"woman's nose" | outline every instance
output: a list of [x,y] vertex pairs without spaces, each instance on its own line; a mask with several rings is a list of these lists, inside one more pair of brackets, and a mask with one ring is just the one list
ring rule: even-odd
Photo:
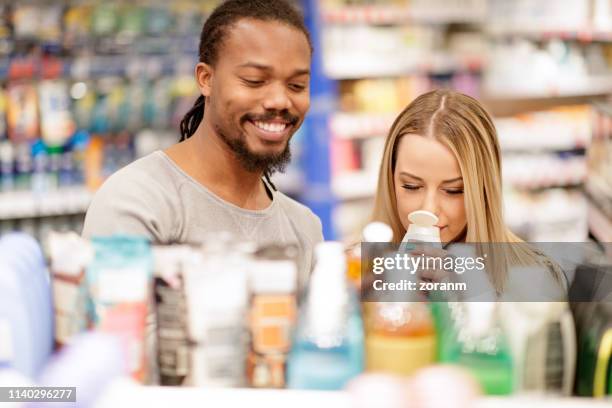
[[437,216],[439,216],[439,204],[437,195],[435,190],[433,191],[427,191],[423,201],[420,209],[431,212]]

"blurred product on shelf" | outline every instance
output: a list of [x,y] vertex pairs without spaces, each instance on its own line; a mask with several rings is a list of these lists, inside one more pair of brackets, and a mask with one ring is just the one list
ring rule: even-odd
[[[361,246],[358,242],[349,244],[346,252],[347,258],[347,278],[354,286],[359,291],[360,291],[362,280],[362,259]],[[380,222],[371,222],[366,225],[363,230],[361,235],[360,242],[377,243],[391,243],[393,236],[393,231],[387,224]]]
[[[114,381],[127,375],[128,358],[119,338],[112,335],[95,332],[80,334],[74,337],[69,345],[51,357],[42,371],[37,377],[36,385],[48,387],[66,387],[67,383],[75,388],[76,395],[75,399],[80,407],[93,407],[105,393]],[[74,402],[65,404],[74,405]]]
[[83,216],[93,193],[110,174],[139,157],[172,144],[178,138],[176,129],[183,113],[190,107],[197,90],[191,78],[201,23],[219,1],[127,4],[119,2],[69,2],[62,6],[36,1],[28,4],[2,5],[0,16],[0,72],[3,78],[0,101],[0,231],[25,230],[44,241],[49,230],[81,230]]
[[52,281],[55,321],[55,341],[58,346],[66,345],[73,336],[85,331],[89,328],[88,305],[88,291],[86,279],[86,268],[93,259],[94,251],[91,245],[76,234],[50,232],[48,242],[48,251],[51,262],[50,269]]
[[510,117],[497,118],[495,122],[501,148],[506,152],[551,151],[569,151],[586,148],[590,143],[592,135],[592,126],[591,122],[592,108],[587,105],[578,105],[574,106],[564,106],[547,110],[526,113]]
[[300,311],[292,349],[288,361],[287,388],[300,389],[338,390],[345,387],[348,382],[364,370],[364,338],[363,325],[358,298],[346,278],[346,259],[343,246],[336,242],[324,242],[317,245],[316,250],[317,263],[313,271],[307,291]]
[[[610,44],[592,45],[586,48],[581,45],[569,44],[560,40],[551,40],[543,50],[538,44],[525,39],[511,44],[496,44],[492,52],[485,82],[485,96],[492,98],[520,98],[556,96],[605,95],[612,92],[612,62]],[[524,78],[530,78],[527,82]]]
[[575,189],[552,188],[536,192],[509,190],[505,191],[504,202],[506,223],[515,233],[531,242],[582,242],[587,239],[588,232],[587,215],[587,202],[582,192]]
[[576,321],[576,326],[578,333],[578,355],[575,391],[577,395],[601,397],[612,394],[612,371],[611,367],[612,349],[612,309],[610,303],[604,302],[600,303],[577,303],[572,305]]
[[518,303],[507,302],[500,305],[507,319],[503,319],[502,324],[508,334],[508,340],[515,364],[515,384],[518,390],[535,393],[543,393],[567,396],[571,395],[573,389],[576,360],[576,332],[571,312],[567,303],[524,302]]
[[42,251],[34,239],[22,233],[5,234],[0,240],[0,309],[0,358],[25,376],[32,378],[40,372],[53,350],[53,309],[51,297],[51,290]]
[[112,237],[108,238],[97,238],[92,241],[94,256],[87,268],[87,283],[92,302],[91,319],[94,328],[101,332],[119,336],[126,354],[128,363],[127,369],[134,379],[144,382],[147,369],[145,362],[145,325],[151,290],[153,267],[152,255],[147,241],[136,237]]
[[154,262],[154,282],[153,286],[157,319],[156,323],[157,345],[157,356],[160,384],[178,386],[184,384],[189,373],[189,348],[187,316],[187,308],[184,291],[184,267],[190,248],[185,246],[175,245],[177,246],[157,247],[153,250]]
[[[589,225],[592,235],[600,242],[612,242],[612,102],[595,104],[593,115],[593,140],[587,151],[587,172],[586,191],[589,198]],[[607,255],[612,259],[612,253]]]
[[569,0],[563,3],[563,7],[552,1],[531,1],[509,2],[502,0],[488,0],[489,10],[488,23],[496,33],[509,35],[534,32],[544,35],[551,33],[563,31],[567,32],[576,31],[610,31],[612,20],[611,7],[609,1],[593,0]]
[[188,312],[188,330],[189,342],[192,346],[190,356],[190,384],[197,386],[213,386],[238,387],[247,385],[245,368],[247,360],[248,334],[245,317],[248,309],[249,260],[251,255],[247,248],[233,248],[229,237],[218,237],[213,241],[207,242],[203,249],[193,254],[187,262],[184,276],[186,301]]
[[328,23],[347,24],[364,23],[385,25],[417,21],[422,21],[432,23],[442,23],[450,21],[459,22],[482,22],[486,15],[487,5],[487,0],[439,0],[433,1],[415,0],[321,0],[322,18]]
[[291,347],[291,339],[297,315],[298,279],[296,263],[295,259],[298,251],[297,246],[267,246],[259,249],[256,253],[251,273],[250,286],[251,292],[249,310],[250,345],[247,360],[247,379],[249,386],[257,388],[283,388],[286,384],[286,359]]
[[609,2],[594,0],[570,0],[561,7],[553,2],[509,2],[501,0],[491,0],[489,12],[488,31],[495,40],[485,81],[488,94],[495,98],[503,96],[515,98],[557,96],[603,95],[612,93],[612,49],[609,43],[612,17]]
[[491,395],[504,395],[511,394],[515,389],[515,365],[508,342],[508,334],[504,332],[501,326],[502,319],[499,303],[489,302],[478,302],[460,303],[448,303],[451,312],[446,314],[449,320],[445,322],[450,332],[444,337],[440,346],[441,353],[439,358],[443,362],[457,364],[469,370],[481,385],[484,393]]
[[[341,389],[365,370],[391,374],[414,375],[409,382],[417,381],[436,361],[465,367],[474,394],[479,386],[486,395],[570,395],[576,373],[575,392],[583,396],[603,397],[612,394],[609,366],[612,355],[612,322],[605,302],[573,304],[570,312],[567,303],[535,303],[449,302],[445,301],[366,303],[360,308],[346,273],[345,248],[336,242],[321,243],[317,250],[318,263],[303,297],[298,289],[293,247],[256,247],[249,243],[233,243],[229,236],[218,236],[201,246],[150,246],[143,240],[125,237],[85,240],[72,233],[52,234],[49,246],[53,293],[43,273],[43,257],[35,242],[20,235],[8,235],[0,241],[0,258],[7,270],[16,272],[14,283],[6,274],[0,289],[0,368],[14,368],[37,383],[58,386],[68,379],[87,390],[87,398],[94,398],[92,383],[99,381],[98,390],[116,376],[129,374],[140,382],[153,384],[268,388]],[[156,348],[146,348],[145,317],[149,303],[156,328]],[[53,324],[54,320],[56,341],[62,345],[59,355],[51,359]],[[107,351],[102,362],[100,352],[85,358],[95,343]],[[152,362],[150,378],[145,378],[144,361]],[[289,335],[299,306],[295,336]],[[39,276],[39,284],[32,290],[33,276]],[[82,337],[83,332],[93,330],[95,337]],[[116,344],[103,339],[102,334],[115,338]],[[572,315],[576,315],[576,332]]]
[[436,358],[436,338],[433,319],[427,304],[422,302],[382,302],[378,303],[367,303],[365,308],[367,316],[366,321],[366,367],[368,371],[381,371],[399,375],[410,376],[420,369],[433,364]]
[[505,182],[513,186],[518,189],[534,189],[552,187],[556,187],[577,186],[582,184],[586,177],[586,162],[583,154],[562,153],[558,154],[507,154],[503,162],[503,175]]
[[[365,303],[364,308],[364,313],[366,317],[366,366],[369,371],[382,371],[402,375],[411,375],[421,368],[432,364],[436,357],[436,344],[435,325],[432,314],[427,304],[417,296],[412,297],[402,296],[402,299],[397,299],[392,302],[383,302]],[[409,250],[414,242],[424,242],[433,246],[440,243],[439,229],[435,225],[438,221],[436,216],[426,211],[415,211],[409,215],[410,224],[408,230],[403,239],[400,251],[404,252]],[[394,281],[401,281],[401,277]]]

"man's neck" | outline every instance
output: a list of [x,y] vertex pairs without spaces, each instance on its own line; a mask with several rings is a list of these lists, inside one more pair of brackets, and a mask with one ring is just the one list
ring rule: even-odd
[[168,148],[166,152],[172,160],[190,176],[222,199],[243,208],[253,210],[259,210],[267,208],[271,202],[263,183],[261,172],[249,172],[244,169],[237,159],[235,155],[213,130],[203,122],[192,136],[185,141]]

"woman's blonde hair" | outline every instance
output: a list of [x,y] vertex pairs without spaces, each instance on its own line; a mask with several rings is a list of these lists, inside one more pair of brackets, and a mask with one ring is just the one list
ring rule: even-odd
[[487,269],[499,271],[489,276],[497,291],[502,291],[507,274],[507,265],[526,265],[541,263],[538,254],[508,229],[504,223],[502,193],[501,156],[496,130],[491,117],[478,101],[471,97],[451,90],[435,90],[419,96],[403,110],[392,125],[385,143],[381,165],[373,215],[373,220],[385,222],[392,227],[394,235],[394,242],[399,242],[406,232],[399,218],[397,207],[394,182],[394,174],[397,157],[397,148],[402,137],[406,135],[417,135],[438,140],[450,149],[458,161],[464,182],[464,195],[467,223],[465,242],[472,243],[516,243],[512,245],[507,245],[501,256],[496,256],[496,266]]

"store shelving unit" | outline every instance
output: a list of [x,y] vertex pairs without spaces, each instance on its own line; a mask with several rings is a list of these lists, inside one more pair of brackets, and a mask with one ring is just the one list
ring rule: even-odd
[[455,7],[448,3],[442,10],[434,5],[429,5],[422,1],[417,1],[412,4],[388,4],[354,5],[331,6],[322,10],[321,14],[323,22],[327,24],[374,24],[379,25],[422,22],[437,24],[456,23],[483,23],[486,18],[486,9],[480,8],[475,13],[473,8],[459,7],[458,3],[454,3]]
[[[331,188],[336,200],[333,210],[333,225],[339,239],[352,239],[369,217],[377,184],[378,170],[384,137],[397,114],[410,100],[440,83],[452,81],[462,76],[478,77],[486,65],[486,58],[479,51],[449,48],[446,43],[451,37],[446,37],[454,26],[468,27],[467,33],[474,33],[473,27],[483,24],[486,18],[486,0],[464,2],[440,1],[375,2],[364,5],[322,1],[320,15],[322,32],[325,75],[338,82],[338,105],[330,120]],[[467,93],[479,94],[476,88]],[[365,99],[373,101],[369,106]]]
[[[326,74],[342,83],[380,79],[388,81],[392,77],[451,75],[458,72],[483,72],[483,79],[478,96],[495,116],[502,118],[542,110],[554,109],[559,106],[586,104],[612,94],[612,62],[607,71],[580,77],[550,77],[539,84],[529,80],[529,64],[523,66],[527,69],[518,84],[507,80],[491,81],[491,53],[414,52],[412,59],[402,57],[400,51],[388,58],[362,58],[337,46],[347,58],[334,57],[327,61]],[[541,20],[541,8],[532,12],[527,8],[515,9],[506,3],[491,0],[478,3],[480,9],[467,11],[441,7],[439,2],[431,6],[450,11],[429,19],[426,12],[416,10],[423,2],[407,2],[404,6],[381,1],[377,4],[334,6],[322,10],[323,29],[350,30],[354,27],[371,27],[376,35],[391,35],[381,29],[397,26],[413,27],[433,23],[433,35],[440,35],[449,23],[465,24],[485,37],[490,45],[529,41],[542,45],[555,40],[567,47],[608,47],[612,37],[604,22],[591,20],[593,16],[577,14],[559,23]],[[511,198],[523,197],[532,201],[529,206],[515,211],[520,214],[527,208],[547,208],[555,200],[570,200],[559,204],[559,208],[576,209],[555,221],[550,217],[541,217],[561,229],[571,220],[578,226],[563,239],[580,240],[586,237],[587,214],[577,218],[578,211],[586,205],[574,192],[579,191],[587,176],[583,151],[590,141],[582,135],[580,140],[547,139],[521,147],[522,141],[517,139],[514,144],[503,143],[504,159],[511,171],[506,176],[507,184],[517,190],[517,194],[509,194]],[[346,111],[341,105],[331,118],[332,155],[337,154],[335,167],[332,160],[332,190],[338,199],[335,209],[335,224],[341,224],[339,236],[355,236],[357,223],[347,230],[348,223],[340,218],[352,217],[363,220],[368,217],[376,187],[376,169],[365,169],[362,163],[355,167],[355,162],[364,161],[363,145],[383,139],[401,107],[389,112],[370,110]],[[529,227],[539,239],[554,238],[554,227]],[[531,170],[516,171],[521,163],[530,164]],[[337,168],[347,165],[350,170],[338,172]],[[583,17],[589,21],[579,24],[575,21]],[[552,18],[563,19],[558,14],[548,13]],[[380,149],[373,148],[371,154],[380,154]],[[572,7],[581,8],[574,0]],[[507,211],[514,212],[512,203]],[[340,100],[344,98],[341,87]],[[541,231],[551,231],[549,236]],[[341,146],[334,150],[334,143]]]
[[92,198],[93,193],[85,188],[81,187],[63,188],[42,194],[37,194],[26,191],[22,191],[6,193],[0,193],[0,220],[13,220],[83,214],[86,210]]
[[[342,408],[354,407],[356,396],[344,391],[257,390],[249,389],[227,389],[213,388],[209,389],[195,388],[161,387],[142,387],[126,381],[115,381],[96,405],[100,408],[113,407],[120,405],[162,407],[170,404],[178,406],[191,406],[206,401],[209,406],[214,407],[243,405],[245,400],[254,406],[260,406],[284,408],[288,406],[295,408],[310,408],[314,406],[321,408]],[[563,398],[521,397],[517,396],[508,398],[494,397],[483,397],[476,400],[473,406],[477,408],[508,408],[529,407],[550,408],[594,408],[605,407],[609,405],[609,401],[583,398]],[[372,401],[375,405],[381,401],[381,396],[372,396]]]

